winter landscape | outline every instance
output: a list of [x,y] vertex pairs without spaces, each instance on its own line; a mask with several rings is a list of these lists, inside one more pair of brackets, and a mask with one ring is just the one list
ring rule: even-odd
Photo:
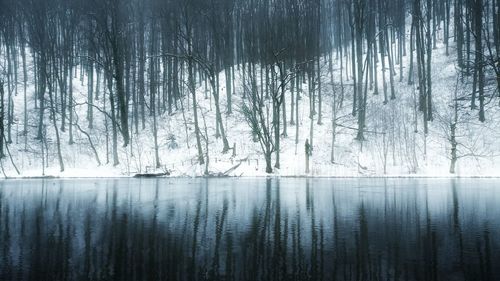
[[0,227],[0,280],[461,280],[500,280],[500,191],[500,0],[0,0]]
[[1,137],[2,170],[5,177],[51,176],[72,177],[128,176],[147,173],[165,173],[175,176],[223,175],[228,176],[499,176],[498,164],[500,154],[499,129],[499,30],[497,1],[360,1],[203,1],[114,1],[16,1],[2,0],[0,61],[2,90]]

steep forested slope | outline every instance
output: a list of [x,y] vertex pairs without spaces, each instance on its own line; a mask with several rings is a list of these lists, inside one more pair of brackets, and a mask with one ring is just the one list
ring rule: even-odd
[[67,1],[1,0],[0,68],[1,99],[0,122],[0,152],[2,168],[6,176],[47,174],[69,176],[105,176],[164,171],[177,175],[225,174],[230,175],[297,175],[336,176],[376,175],[500,175],[495,166],[500,161],[499,98],[500,0],[354,0],[287,0],[265,1],[229,0],[184,0],[180,1],[140,0]]

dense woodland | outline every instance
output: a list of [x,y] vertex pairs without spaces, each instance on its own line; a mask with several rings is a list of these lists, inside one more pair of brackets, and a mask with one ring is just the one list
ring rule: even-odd
[[[463,156],[456,131],[464,111],[479,122],[489,122],[489,111],[499,107],[500,61],[500,0],[169,0],[0,0],[0,156],[15,167],[13,140],[19,140],[26,153],[35,149],[43,167],[49,165],[50,159],[44,155],[53,153],[61,171],[65,169],[62,147],[73,146],[75,134],[83,136],[98,165],[119,165],[123,158],[119,153],[120,146],[127,147],[142,134],[149,134],[155,150],[155,165],[158,169],[169,160],[160,156],[158,131],[163,125],[161,120],[179,114],[192,116],[193,136],[197,150],[196,160],[209,173],[209,153],[238,153],[229,136],[231,129],[224,120],[239,113],[249,129],[248,141],[259,145],[268,173],[280,168],[281,143],[294,131],[295,142],[299,145],[299,126],[308,126],[306,158],[315,151],[315,131],[318,126],[330,127],[331,162],[335,161],[336,130],[340,127],[348,128],[357,142],[369,142],[378,128],[368,125],[367,114],[372,100],[380,100],[381,107],[402,103],[405,92],[399,90],[398,84],[414,85],[416,95],[411,130],[428,135],[430,124],[445,117],[435,106],[436,100],[451,94],[435,92],[433,55],[438,45],[444,45],[449,61],[456,66],[456,88],[468,91],[455,91],[451,104],[447,133],[450,144],[450,172],[454,172],[456,161]],[[199,108],[200,102],[199,90],[203,92],[215,114],[213,120],[206,118]],[[74,97],[75,77],[87,88],[85,101]],[[309,111],[307,124],[298,122],[300,111],[306,106]],[[101,152],[97,136],[105,136],[105,151]],[[222,151],[213,151],[215,142],[222,144]],[[343,124],[346,113],[355,123]],[[215,127],[215,134],[208,134],[207,126]]]

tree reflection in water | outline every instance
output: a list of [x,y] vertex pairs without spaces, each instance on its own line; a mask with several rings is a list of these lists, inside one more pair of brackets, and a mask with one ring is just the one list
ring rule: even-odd
[[3,181],[0,188],[0,280],[500,280],[500,193],[494,180],[414,180],[242,179],[170,179],[128,180],[98,180]]

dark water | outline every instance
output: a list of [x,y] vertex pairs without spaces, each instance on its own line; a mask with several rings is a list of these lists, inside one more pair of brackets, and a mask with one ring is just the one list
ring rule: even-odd
[[341,179],[337,180],[319,179],[180,179],[138,180],[113,180],[0,181],[0,280],[500,280],[500,180],[427,180]]

